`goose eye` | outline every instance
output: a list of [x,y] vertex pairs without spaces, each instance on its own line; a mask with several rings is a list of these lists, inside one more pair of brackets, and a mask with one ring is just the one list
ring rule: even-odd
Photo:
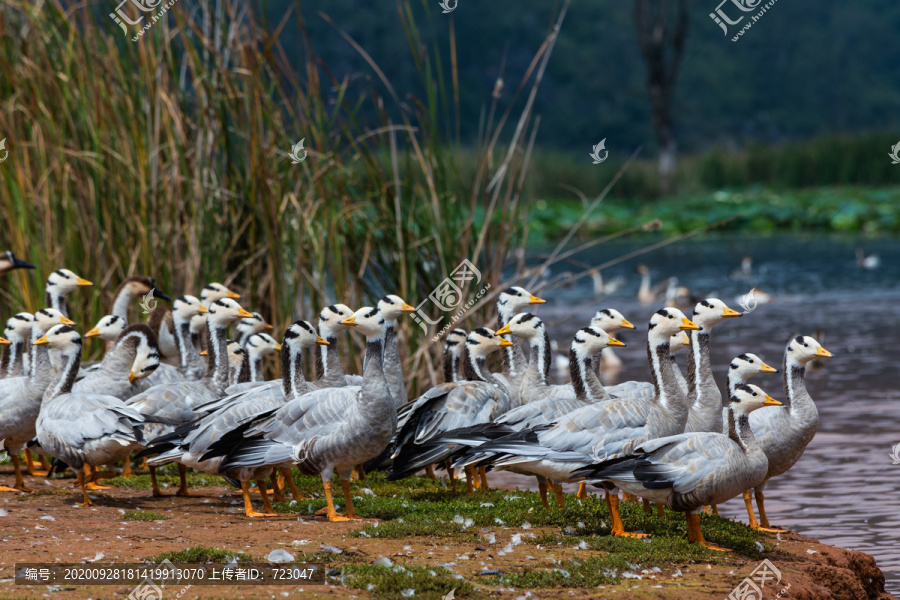
[[754,362],[752,359],[748,361],[750,364],[753,364]]
[[671,319],[675,318],[671,315],[668,315],[669,320],[670,319]]
[[752,392],[752,394],[755,398],[758,394],[754,392],[753,394]]

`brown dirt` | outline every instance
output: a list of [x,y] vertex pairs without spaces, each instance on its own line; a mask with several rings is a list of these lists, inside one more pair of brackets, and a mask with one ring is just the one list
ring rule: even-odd
[[[587,551],[561,547],[540,548],[532,546],[508,556],[496,555],[516,529],[498,531],[496,544],[477,547],[443,539],[388,540],[352,538],[347,535],[360,523],[328,523],[323,517],[286,515],[270,518],[247,519],[243,514],[240,493],[225,487],[196,488],[194,498],[166,497],[153,499],[147,490],[113,489],[98,493],[94,509],[73,506],[81,497],[71,492],[71,479],[49,482],[57,492],[26,495],[0,494],[0,506],[8,515],[1,517],[0,598],[99,599],[128,597],[131,586],[62,587],[58,588],[16,586],[12,580],[15,562],[82,562],[104,552],[103,562],[141,562],[146,557],[199,545],[249,554],[261,562],[273,549],[284,548],[295,555],[319,550],[322,543],[356,553],[365,563],[387,555],[397,564],[432,566],[455,561],[457,572],[478,585],[477,573],[485,568],[510,572],[527,562],[532,567],[581,554]],[[883,591],[884,578],[871,556],[826,545],[789,532],[773,542],[777,550],[768,557],[782,572],[782,586],[791,586],[783,597],[795,600],[890,600],[894,597]],[[534,589],[530,598],[535,598],[704,599],[722,600],[758,566],[756,561],[728,555],[719,565],[685,563],[678,566],[683,576],[674,577],[671,568],[599,590],[550,588]],[[367,592],[332,586],[194,586],[181,598],[279,598],[283,597],[326,598],[372,598]],[[170,519],[160,522],[122,522],[121,512],[137,508],[166,514]],[[526,593],[482,585],[481,592],[492,598],[516,598]],[[764,598],[774,598],[777,591],[767,586]],[[295,540],[310,540],[306,545],[291,545]],[[534,557],[534,561],[522,559],[526,554]],[[40,519],[49,514],[55,521]]]

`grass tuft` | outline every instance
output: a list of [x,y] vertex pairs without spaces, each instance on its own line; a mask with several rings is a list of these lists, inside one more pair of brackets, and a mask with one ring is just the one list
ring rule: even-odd
[[121,520],[126,521],[148,521],[152,522],[166,520],[170,517],[163,514],[151,511],[135,510],[130,511],[126,511],[121,517]]
[[403,595],[404,590],[414,590],[414,597],[426,600],[443,600],[453,589],[455,598],[471,598],[475,599],[483,597],[471,583],[457,577],[448,570],[440,567],[425,567],[396,565],[392,567],[365,565],[347,565],[342,568],[341,580],[345,586],[354,589],[366,590],[376,598],[387,600],[401,600],[408,596]]
[[225,563],[229,562],[236,557],[239,561],[248,562],[252,560],[251,556],[247,554],[238,552],[227,551],[199,546],[195,546],[184,550],[165,552],[155,556],[147,557],[145,559],[156,563],[160,563],[166,560],[175,563]]

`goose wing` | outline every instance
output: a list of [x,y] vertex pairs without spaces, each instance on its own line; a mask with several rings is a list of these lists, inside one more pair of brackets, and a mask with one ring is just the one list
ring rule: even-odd
[[654,386],[651,382],[632,381],[628,381],[612,386],[606,386],[606,389],[610,396],[621,398],[636,398],[646,400],[650,400],[654,398],[656,393]]
[[35,435],[35,423],[41,407],[41,396],[34,393],[29,384],[29,377],[22,376],[0,380],[0,448],[4,448],[11,452],[17,452],[21,450],[21,446]]

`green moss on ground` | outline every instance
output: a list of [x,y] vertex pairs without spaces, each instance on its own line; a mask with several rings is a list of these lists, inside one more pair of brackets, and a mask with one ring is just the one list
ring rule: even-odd
[[[413,597],[425,600],[441,600],[454,590],[454,598],[484,598],[473,585],[449,571],[440,567],[433,568],[395,565],[390,567],[367,565],[347,565],[342,568],[340,578],[344,586],[354,589],[366,590],[376,598],[386,600],[401,600],[407,597]],[[407,591],[414,590],[414,597]]]
[[121,520],[126,521],[156,521],[167,520],[169,517],[163,514],[151,511],[135,510],[127,511],[121,516]]
[[235,558],[243,562],[248,562],[253,559],[250,555],[243,553],[216,549],[199,546],[195,546],[184,550],[165,552],[155,556],[146,557],[145,560],[160,563],[167,560],[173,563],[226,563]]

